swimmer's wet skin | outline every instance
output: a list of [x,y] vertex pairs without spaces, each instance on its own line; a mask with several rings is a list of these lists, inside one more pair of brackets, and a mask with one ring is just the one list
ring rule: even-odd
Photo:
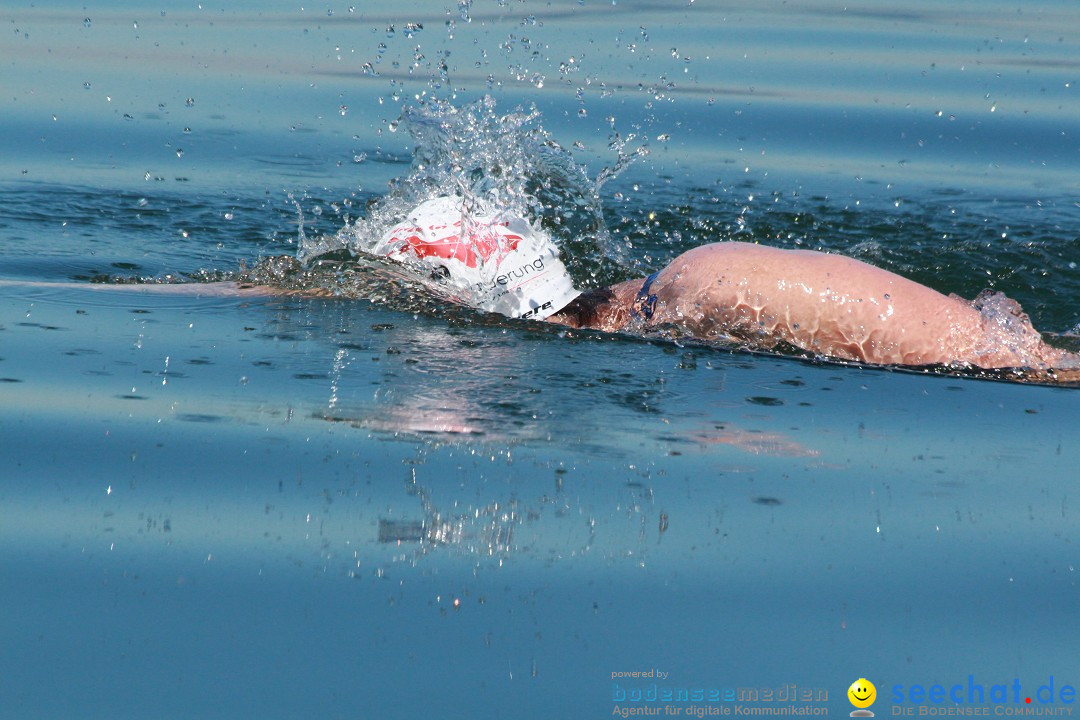
[[653,277],[616,284],[605,291],[586,293],[548,321],[617,332],[636,322],[648,327],[673,326],[703,340],[736,339],[754,347],[771,348],[783,342],[825,357],[886,365],[968,365],[980,368],[1080,368],[1080,356],[1046,345],[1024,315],[1018,311],[1004,319],[990,319],[968,302],[954,296],[946,296],[923,285],[852,258],[806,250],[784,250],[746,243],[730,242],[702,246],[686,252]]

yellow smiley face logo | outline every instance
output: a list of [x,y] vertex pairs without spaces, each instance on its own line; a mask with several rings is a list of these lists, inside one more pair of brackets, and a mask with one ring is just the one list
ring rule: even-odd
[[874,685],[864,678],[860,678],[849,687],[848,692],[848,697],[853,706],[857,708],[866,708],[873,704],[876,698],[876,689]]

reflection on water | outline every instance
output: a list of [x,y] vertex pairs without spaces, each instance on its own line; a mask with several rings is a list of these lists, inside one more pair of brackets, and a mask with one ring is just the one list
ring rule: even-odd
[[[65,658],[74,642],[108,658],[110,672],[91,672],[72,692],[94,698],[92,686],[117,689],[116,667],[184,706],[222,670],[200,659],[208,648],[242,667],[237,676],[274,700],[253,703],[267,716],[280,716],[282,699],[261,677],[285,668],[305,695],[328,676],[351,690],[326,708],[363,701],[394,712],[422,712],[429,701],[407,691],[414,672],[468,707],[487,707],[469,693],[539,694],[565,709],[605,707],[604,668],[653,657],[688,684],[718,674],[752,682],[824,661],[839,666],[870,644],[894,648],[879,675],[933,672],[955,656],[932,651],[942,633],[954,632],[979,653],[969,666],[985,674],[1038,674],[1067,661],[1072,646],[1039,642],[1038,658],[1018,667],[1013,658],[1044,623],[1067,622],[1072,572],[1053,539],[1072,533],[1068,497],[1072,392],[832,367],[599,336],[562,337],[556,332],[408,314],[365,303],[294,299],[246,301],[125,295],[70,291],[62,298],[27,288],[1,305],[5,403],[0,419],[10,474],[0,486],[0,541],[15,551],[2,601],[33,623],[3,628],[9,642]],[[1007,637],[956,628],[953,617],[1014,618],[1027,629]],[[789,648],[793,636],[814,645],[781,661],[753,649],[762,643]],[[344,680],[359,668],[383,688],[382,701]],[[302,656],[277,665],[272,650],[284,641]],[[93,620],[68,626],[72,596]],[[815,675],[831,687],[850,680],[841,669]],[[542,717],[553,703],[538,698],[523,714]],[[714,647],[742,647],[736,658],[716,658]],[[948,596],[926,577],[949,578]],[[45,453],[42,437],[69,451]],[[220,707],[238,709],[238,701],[221,696]],[[46,667],[23,663],[43,679]]]

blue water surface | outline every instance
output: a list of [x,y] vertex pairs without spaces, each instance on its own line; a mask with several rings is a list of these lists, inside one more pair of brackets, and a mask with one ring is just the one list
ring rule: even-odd
[[[595,177],[637,151],[637,160],[599,189],[608,229],[627,257],[620,266],[582,255],[572,268],[587,283],[642,276],[700,242],[736,239],[846,253],[967,298],[990,286],[1020,300],[1040,329],[1067,335],[1080,321],[1080,147],[1078,6],[1066,2],[836,3],[467,2],[233,6],[112,1],[98,4],[13,2],[0,12],[5,111],[0,118],[0,279],[47,283],[0,288],[0,718],[478,718],[612,717],[615,709],[810,708],[835,717],[851,712],[846,688],[861,677],[878,685],[877,716],[915,709],[908,687],[1020,683],[1024,698],[982,708],[1072,708],[1060,690],[1080,683],[1074,639],[1077,613],[1077,390],[852,366],[548,327],[380,296],[370,300],[177,296],[90,284],[105,277],[217,279],[268,256],[299,251],[298,203],[309,235],[335,232],[410,170],[414,139],[399,126],[402,109],[436,98],[464,106],[490,94],[502,113],[535,105],[544,130]],[[661,688],[813,689],[815,701],[648,701],[651,684]],[[661,670],[666,679],[614,675]]]

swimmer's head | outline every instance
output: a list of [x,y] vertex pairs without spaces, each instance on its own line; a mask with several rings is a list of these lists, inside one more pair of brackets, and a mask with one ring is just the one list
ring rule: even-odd
[[494,215],[482,209],[467,212],[464,197],[444,196],[426,201],[410,211],[406,219],[383,235],[372,252],[398,260],[420,264],[430,271],[431,278],[449,287],[458,300],[473,307],[511,317],[543,319],[559,311],[579,294],[558,255],[558,249],[549,237],[520,216]]

